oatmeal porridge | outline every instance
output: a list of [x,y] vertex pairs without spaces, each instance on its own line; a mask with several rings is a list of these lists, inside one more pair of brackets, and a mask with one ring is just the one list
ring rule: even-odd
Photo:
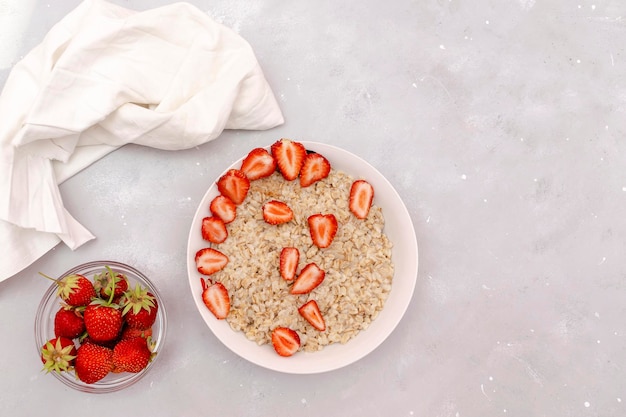
[[[373,204],[366,219],[358,219],[349,210],[350,187],[355,178],[333,168],[327,177],[307,187],[302,187],[298,181],[286,181],[277,171],[268,177],[252,181],[245,201],[238,206],[235,220],[228,224],[228,237],[223,243],[209,245],[228,256],[229,262],[224,268],[211,276],[212,281],[220,282],[227,288],[230,298],[230,311],[226,319],[232,329],[243,332],[247,338],[260,345],[270,343],[272,330],[280,325],[296,331],[300,338],[302,350],[311,352],[333,343],[346,343],[372,322],[382,309],[391,289],[394,268],[391,257],[392,244],[383,232],[384,222],[382,210]],[[326,272],[324,281],[308,294],[294,295],[289,292],[292,283],[283,279],[279,271],[279,257],[283,247],[296,247],[300,253],[298,272],[306,265],[313,262]],[[315,213],[332,214],[337,218],[338,227],[335,238],[329,248],[319,249],[311,240],[307,218]],[[286,203],[293,210],[293,220],[279,225],[270,225],[263,220],[262,205],[270,200],[278,200]],[[298,308],[312,298],[316,301],[326,324],[325,331],[318,331],[298,313]]]

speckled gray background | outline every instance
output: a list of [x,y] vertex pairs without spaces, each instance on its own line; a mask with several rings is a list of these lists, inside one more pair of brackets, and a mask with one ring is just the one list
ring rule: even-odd
[[[622,1],[516,0],[336,1],[191,1],[208,14],[241,34],[253,47],[284,112],[286,125],[268,132],[227,132],[215,141],[193,150],[169,152],[129,145],[113,153],[61,185],[67,208],[98,238],[73,252],[61,245],[19,275],[0,283],[0,332],[3,336],[0,364],[0,415],[31,416],[49,409],[53,400],[59,415],[84,415],[81,409],[142,409],[140,416],[426,416],[430,417],[535,416],[626,416],[626,139],[626,4]],[[190,296],[185,267],[187,230],[200,198],[218,174],[253,147],[268,145],[281,136],[330,143],[349,150],[370,162],[389,179],[409,209],[419,243],[420,263],[415,293],[406,315],[387,341],[364,359],[334,372],[308,376],[286,375],[262,369],[237,357],[217,340],[202,321]],[[40,372],[32,337],[35,308],[48,283],[35,275],[38,270],[57,275],[77,263],[102,258],[117,259],[149,272],[165,296],[170,324],[167,350],[145,380],[122,392],[99,397],[76,393]],[[0,0],[0,82],[4,82],[14,62],[39,42],[50,27],[78,4],[78,0],[47,2]],[[141,10],[167,1],[117,1],[120,5]]]

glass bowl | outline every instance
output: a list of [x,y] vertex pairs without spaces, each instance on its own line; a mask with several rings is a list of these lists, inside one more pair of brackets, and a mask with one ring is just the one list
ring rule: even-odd
[[[92,384],[87,384],[78,379],[73,371],[59,373],[55,372],[49,373],[66,385],[79,391],[91,393],[104,393],[117,391],[127,387],[139,381],[154,365],[160,356],[160,352],[164,343],[167,324],[164,303],[155,285],[142,273],[133,267],[114,261],[94,261],[79,265],[60,275],[62,277],[73,274],[82,274],[93,282],[94,275],[105,271],[106,266],[110,267],[113,271],[124,274],[129,282],[129,288],[134,288],[136,282],[148,289],[156,298],[158,305],[157,317],[152,327],[152,338],[154,345],[153,351],[157,353],[147,367],[138,373],[110,373],[104,378]],[[54,317],[60,306],[61,300],[57,295],[57,284],[52,284],[45,293],[38,308],[35,320],[35,339],[38,358],[41,356],[41,348],[46,342],[54,337]],[[76,348],[79,345],[75,340]]]

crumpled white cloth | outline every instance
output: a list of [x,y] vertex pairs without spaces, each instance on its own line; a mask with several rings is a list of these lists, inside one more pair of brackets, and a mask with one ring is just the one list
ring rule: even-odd
[[193,6],[186,3],[177,3],[138,13],[100,0],[87,0],[55,25],[41,43],[12,69],[0,97],[0,268],[0,281],[20,272],[61,241],[74,249],[95,237],[64,209],[58,187],[59,183],[118,147],[130,143],[169,150],[190,148],[214,139],[225,129],[265,130],[283,124],[282,113],[249,44],[235,32],[216,22]]

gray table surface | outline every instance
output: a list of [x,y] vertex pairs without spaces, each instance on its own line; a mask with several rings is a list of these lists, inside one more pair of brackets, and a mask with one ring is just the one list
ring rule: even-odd
[[[286,124],[265,132],[226,132],[215,141],[191,150],[168,152],[137,146],[122,147],[61,185],[65,205],[98,238],[73,252],[61,244],[23,272],[0,284],[0,416],[32,416],[52,409],[54,415],[84,416],[83,410],[136,410],[135,415],[170,416],[422,416],[445,417],[508,416],[626,416],[626,154],[626,3],[620,0],[593,1],[523,0],[327,1],[305,2],[216,0],[191,2],[217,20],[236,30],[252,45],[284,112]],[[281,137],[330,143],[355,153],[375,166],[399,192],[411,215],[420,248],[418,282],[408,311],[391,336],[371,354],[351,365],[329,373],[299,376],[269,371],[236,356],[211,333],[193,304],[186,275],[186,244],[191,219],[204,192],[219,173],[253,147],[268,145]],[[164,296],[169,312],[168,348],[146,378],[125,391],[99,396],[74,392],[40,370],[33,339],[34,313],[47,284],[36,271],[58,274],[81,262],[106,258],[128,263],[150,274]],[[1,26],[0,83],[4,83],[12,65],[35,45],[52,26],[80,2],[0,1]],[[166,1],[117,1],[135,10],[156,6]]]

